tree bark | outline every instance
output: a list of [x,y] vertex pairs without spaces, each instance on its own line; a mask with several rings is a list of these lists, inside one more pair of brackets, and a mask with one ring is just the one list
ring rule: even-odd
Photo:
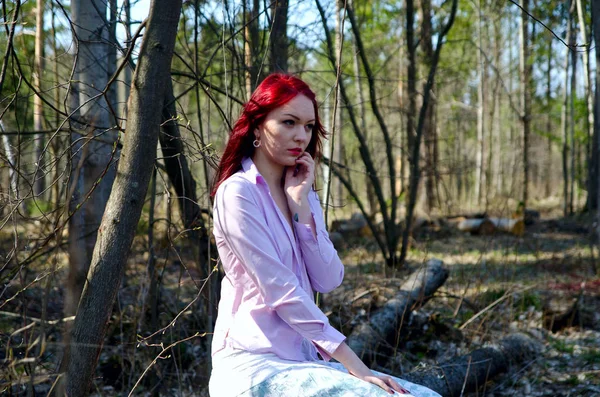
[[552,41],[549,41],[548,46],[548,60],[546,72],[546,101],[545,105],[546,119],[547,147],[547,156],[545,166],[545,196],[550,197],[552,193],[552,180],[553,176],[552,167],[553,147],[551,130],[552,132],[551,101],[551,91],[552,77],[551,73],[552,61]]
[[579,24],[579,28],[582,44],[586,45],[585,49],[582,53],[583,61],[583,71],[585,75],[584,82],[584,86],[587,105],[587,118],[585,123],[588,139],[586,158],[588,161],[588,186],[587,207],[590,212],[595,208],[595,203],[593,199],[595,196],[595,180],[596,170],[593,170],[592,151],[595,147],[593,138],[594,124],[594,102],[593,95],[592,74],[589,56],[591,47],[588,42],[587,28],[582,0],[576,0],[576,4]]
[[[596,157],[596,163],[597,171],[595,176],[596,182],[596,196],[593,198],[596,202],[596,208],[597,212],[596,217],[596,243],[600,248],[600,162],[600,79],[600,68],[596,67],[595,72],[595,83],[594,120],[594,142],[596,146],[594,153]],[[592,1],[592,18],[594,37],[594,41],[597,47],[600,42],[600,5],[598,1]],[[600,51],[595,51],[596,61],[596,65],[600,65]],[[597,273],[599,267],[595,264],[594,268]]]
[[[355,77],[355,88],[357,93],[359,110],[359,115],[361,122],[361,127],[364,134],[365,140],[369,145],[369,135],[366,123],[366,118],[365,99],[363,91],[363,86],[361,82],[361,75],[357,45],[355,37],[352,41],[353,62],[353,66]],[[378,209],[376,198],[373,186],[370,182],[369,176],[365,174],[364,177],[364,182],[366,187],[367,201],[369,205],[369,211],[371,215],[374,215]],[[349,3],[353,6],[353,0]]]
[[[561,115],[562,149],[562,162],[563,184],[563,216],[568,217],[569,187],[568,155],[569,151],[568,128],[568,111],[567,106],[568,100],[569,62],[570,49],[568,47],[565,56],[565,76],[563,90],[563,95]],[[569,15],[569,19],[567,27],[566,42],[571,43],[571,19],[572,17],[570,12]],[[572,5],[572,0],[568,2]]]
[[[577,52],[572,49],[570,53],[572,66],[571,64],[570,99],[570,115],[568,119],[569,121],[569,136],[571,151],[570,155],[571,167],[570,171],[571,175],[570,182],[569,207],[569,213],[574,215],[574,202],[576,198],[575,196],[576,170],[576,164],[577,152],[575,142],[575,109],[576,89],[577,80],[576,82],[577,64]],[[574,33],[571,37],[573,48],[575,45],[575,36]],[[571,9],[571,14],[573,14],[575,10]]]
[[258,84],[259,66],[257,58],[258,54],[259,29],[258,25],[259,7],[259,0],[252,0],[252,6],[250,9],[247,0],[243,0],[242,2],[245,9],[244,12],[244,45],[245,55],[246,83],[246,91],[247,99],[249,99],[252,93]]
[[[423,128],[425,158],[425,192],[428,210],[431,211],[435,208],[438,201],[436,197],[437,187],[437,143],[437,136],[435,120],[436,106],[435,96],[432,95],[428,106]],[[421,43],[424,54],[425,63],[430,69],[434,52],[432,40],[433,32],[431,10],[431,0],[420,0],[422,21],[421,26]],[[429,89],[435,93],[435,84]]]
[[[334,113],[334,127],[332,128],[333,148],[333,153],[332,157],[333,161],[339,164],[344,164],[344,158],[343,154],[344,146],[342,127],[343,108],[344,104],[340,90],[339,83],[336,88],[337,92],[336,97],[336,109]],[[341,74],[343,40],[343,34],[342,30],[343,20],[345,16],[345,9],[342,9],[342,3],[336,0],[335,33],[335,43],[336,69]],[[343,186],[339,178],[334,178],[329,182],[333,184],[332,193],[333,205],[338,208],[344,205],[343,194]],[[344,78],[340,75],[340,79]]]
[[[43,130],[43,120],[44,116],[42,100],[40,96],[42,91],[41,80],[44,68],[44,0],[36,0],[36,20],[35,43],[35,50],[34,69],[32,75],[32,81],[35,91],[33,108],[33,125],[34,131],[39,131]],[[35,168],[33,186],[35,196],[39,197],[45,189],[45,172],[43,166],[44,162],[42,157],[44,145],[44,134],[37,134],[34,138],[34,164]]]
[[155,159],[164,94],[170,74],[170,68],[181,7],[181,1],[157,1],[152,2],[147,29],[142,44],[128,103],[129,126],[124,139],[122,155],[119,164],[119,171],[103,219],[88,276],[73,326],[72,341],[67,377],[67,395],[76,397],[86,395],[92,383],[94,372],[103,343],[105,333],[124,270],[144,202]]
[[478,16],[477,21],[478,42],[477,61],[477,70],[478,84],[477,97],[478,101],[477,114],[477,128],[476,159],[475,163],[476,170],[474,192],[475,199],[478,206],[481,205],[482,197],[484,173],[484,128],[485,122],[484,117],[485,113],[484,102],[485,79],[486,75],[484,70],[485,66],[484,62],[482,32],[483,17],[481,7],[481,0],[479,0],[477,7]]
[[13,196],[12,198],[16,204],[19,198],[18,187],[18,176],[16,166],[16,157],[8,135],[4,134],[4,127],[1,119],[0,122],[0,134],[2,137],[2,144],[5,156],[8,163],[8,169],[10,189],[7,189],[7,193],[11,191]]
[[492,223],[498,230],[518,236],[522,236],[525,231],[525,222],[523,219],[503,218],[488,218]]
[[[107,62],[108,66],[107,73],[107,78],[110,79],[117,70],[117,49],[119,48],[119,44],[117,40],[117,27],[118,9],[117,0],[109,0],[108,40],[111,45],[108,50],[108,55]],[[115,82],[108,87],[106,98],[110,106],[111,112],[109,119],[110,124],[115,126],[118,125],[119,115],[117,110],[118,98],[118,85]]]
[[208,262],[208,232],[203,219],[196,192],[196,182],[191,172],[184,150],[184,146],[177,122],[177,114],[171,79],[165,82],[164,108],[162,110],[161,131],[159,139],[167,174],[176,194],[183,223],[199,262],[200,272],[200,277],[204,279],[209,275]]
[[529,27],[529,15],[525,12],[530,10],[529,4],[529,0],[522,0],[522,7],[520,33],[521,38],[520,55],[521,102],[522,111],[521,118],[523,133],[523,186],[522,199],[523,209],[527,209],[529,190],[529,144],[531,124],[531,85],[530,81],[532,72],[532,66],[529,59],[530,46]]
[[272,25],[270,37],[271,67],[271,72],[288,72],[288,46],[287,31],[288,9],[288,0],[275,0],[271,5],[271,11]]
[[[396,224],[391,224],[386,201],[382,186],[382,182],[375,167],[369,147],[354,112],[353,107],[349,106],[345,108],[354,134],[358,142],[358,149],[367,174],[372,185],[381,211],[385,228],[391,227],[396,228]],[[333,41],[327,23],[327,17],[324,9],[319,0],[314,0],[323,26],[326,41],[327,57],[333,69],[337,71]],[[343,79],[339,79],[339,92],[345,103],[350,103]],[[389,264],[391,262],[390,251],[387,244],[382,244],[378,239],[378,244],[384,257]],[[357,202],[365,217],[369,218],[369,214],[361,203]],[[352,186],[347,181],[341,180],[347,189],[352,190]],[[375,236],[377,233],[377,229],[371,224],[372,230]],[[339,179],[344,177],[340,172],[336,175]],[[357,195],[351,193],[351,197],[358,197]]]
[[[413,144],[410,148],[411,154],[409,192],[407,202],[407,208],[405,220],[405,227],[402,237],[402,244],[400,257],[395,265],[402,266],[406,258],[413,217],[414,209],[417,197],[418,187],[420,178],[419,155],[424,122],[431,92],[434,83],[440,54],[445,37],[453,26],[458,5],[458,0],[453,0],[449,17],[441,32],[437,36],[437,43],[429,71],[427,81],[423,95],[423,99]],[[407,26],[412,25],[414,16],[412,0],[407,0],[406,4],[407,10]],[[409,48],[411,47],[411,42],[408,42]],[[411,67],[409,65],[409,76]],[[407,27],[407,35],[409,30]]]
[[404,379],[427,387],[446,397],[462,396],[467,393],[476,391],[496,376],[535,358],[542,348],[540,343],[523,334],[514,334],[503,338],[499,343],[478,349],[466,355],[457,357],[435,366],[430,367],[423,371],[415,372],[401,375]]
[[364,323],[354,329],[347,342],[354,352],[369,366],[376,362],[377,351],[380,347],[390,344],[394,347],[397,343],[397,337],[403,326],[408,320],[412,311],[422,306],[432,297],[435,292],[448,279],[449,271],[443,265],[442,261],[435,259],[431,259],[423,267],[412,273],[400,288],[398,295],[389,301],[374,314],[370,318],[368,323]]
[[84,137],[77,133],[71,133],[71,150],[72,164],[70,186],[70,214],[75,214],[69,220],[69,273],[65,301],[65,314],[70,315],[75,313],[89,267],[98,229],[115,176],[115,168],[112,163],[116,160],[115,144],[117,133],[109,128],[110,123],[107,103],[105,99],[106,93],[109,45],[106,18],[106,2],[95,0],[78,0],[71,3],[73,19],[74,39],[78,44],[71,95],[75,96],[71,111],[79,115],[78,119],[87,124],[74,127],[86,132]]
[[[380,109],[376,95],[375,80],[375,74],[372,72],[371,65],[364,47],[361,36],[352,7],[348,7],[347,11],[352,30],[363,66],[365,71],[369,88],[369,101],[374,115],[383,136],[385,145],[386,163],[387,163],[390,198],[389,204],[384,202],[380,204],[380,209],[389,206],[390,210],[388,220],[384,215],[384,222],[387,222],[385,229],[387,243],[390,248],[390,256],[387,261],[388,266],[394,266],[399,265],[397,260],[396,249],[399,239],[399,235],[396,229],[396,224],[397,204],[398,198],[395,193],[396,191],[396,166],[392,139],[385,121]],[[432,85],[426,88],[431,89]]]
[[457,224],[457,229],[461,231],[468,232],[472,234],[479,235],[492,235],[495,231],[495,225],[487,218],[473,218],[469,219],[465,219]]

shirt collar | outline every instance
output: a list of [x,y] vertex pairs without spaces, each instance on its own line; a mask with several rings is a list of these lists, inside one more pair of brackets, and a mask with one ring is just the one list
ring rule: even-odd
[[258,170],[256,166],[250,157],[245,157],[242,161],[242,169],[244,174],[246,178],[256,184],[260,182],[261,183],[265,183],[264,179]]

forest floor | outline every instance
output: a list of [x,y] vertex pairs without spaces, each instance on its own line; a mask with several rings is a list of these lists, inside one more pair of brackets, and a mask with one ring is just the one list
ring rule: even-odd
[[[416,312],[406,338],[398,343],[398,358],[387,361],[379,370],[401,376],[421,365],[434,365],[499,340],[512,333],[524,333],[538,341],[543,348],[535,359],[494,379],[473,396],[600,396],[600,278],[595,274],[589,242],[589,225],[582,219],[543,219],[528,228],[523,237],[500,234],[489,236],[475,236],[458,231],[433,232],[416,238],[409,256],[409,267],[393,277],[382,277],[381,261],[370,259],[364,249],[348,250],[344,258],[348,271],[343,286],[324,298],[325,310],[331,312],[330,320],[347,335],[355,325],[367,320],[370,314],[394,296],[407,273],[432,258],[441,259],[449,270],[449,278],[432,299]],[[564,327],[553,332],[544,327],[544,321],[557,306],[568,307],[577,304]]]
[[[409,332],[398,344],[396,356],[382,362],[376,369],[400,376],[424,365],[433,365],[478,348],[512,333],[522,332],[539,341],[543,348],[535,359],[490,381],[473,396],[600,396],[600,277],[594,273],[594,259],[589,245],[591,222],[583,217],[563,219],[544,212],[541,219],[527,228],[523,238],[509,235],[475,236],[454,230],[426,230],[415,235],[406,266],[395,273],[388,269],[384,272],[381,257],[370,238],[349,239],[339,252],[346,266],[345,280],[339,289],[321,297],[321,307],[329,316],[331,323],[347,335],[395,294],[408,273],[432,258],[441,259],[449,270],[449,278],[430,301],[416,312],[406,326]],[[100,358],[93,396],[153,395],[194,396],[205,395],[208,372],[208,337],[204,334],[206,319],[201,290],[203,283],[185,246],[174,249],[178,242],[162,238],[157,243],[157,268],[160,276],[159,307],[153,320],[148,299],[149,284],[146,270],[149,257],[147,237],[141,235],[136,238],[126,276],[122,283]],[[0,305],[0,395],[26,395],[32,384],[36,395],[46,395],[52,386],[62,353],[62,334],[65,323],[60,322],[66,275],[66,251],[55,250],[29,266],[3,269]],[[0,259],[7,256],[17,232],[20,251],[31,250],[45,227],[37,225],[0,231]],[[576,303],[577,309],[564,328],[553,331],[544,328],[549,302]],[[51,321],[42,329],[36,321],[44,315]]]

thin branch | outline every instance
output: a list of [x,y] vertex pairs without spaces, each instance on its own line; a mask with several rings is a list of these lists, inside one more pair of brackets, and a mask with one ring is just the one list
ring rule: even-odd
[[[517,6],[520,9],[527,15],[535,21],[540,24],[565,46],[570,49],[579,52],[587,52],[590,46],[590,42],[579,45],[580,44],[568,44],[551,29],[545,24],[526,10],[519,4],[513,0],[507,0]],[[586,47],[586,50],[577,50],[582,47]]]

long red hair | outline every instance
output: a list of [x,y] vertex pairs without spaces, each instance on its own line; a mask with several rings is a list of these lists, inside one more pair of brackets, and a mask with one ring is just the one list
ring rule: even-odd
[[306,150],[316,161],[321,153],[321,139],[325,137],[326,133],[318,115],[318,107],[315,95],[306,83],[297,77],[285,74],[276,73],[270,75],[263,80],[253,93],[249,101],[244,105],[240,116],[234,125],[230,137],[220,161],[215,177],[211,197],[215,194],[221,183],[241,169],[241,164],[244,157],[252,157],[255,149],[253,143],[255,138],[254,131],[265,119],[268,114],[275,109],[284,105],[298,95],[303,95],[310,99],[314,105],[315,121],[312,137]]

